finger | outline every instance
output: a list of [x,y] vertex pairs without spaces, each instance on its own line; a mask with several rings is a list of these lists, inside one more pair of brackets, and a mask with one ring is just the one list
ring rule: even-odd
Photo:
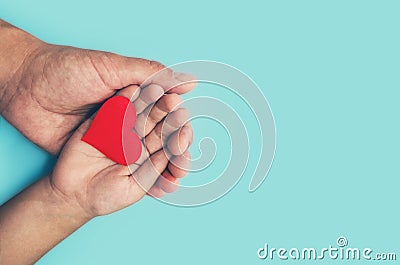
[[161,98],[164,93],[164,89],[160,86],[155,84],[150,84],[141,90],[140,95],[134,102],[135,107],[138,114],[142,112],[144,110],[150,105],[154,103],[160,98]]
[[193,138],[193,134],[192,129],[189,123],[187,123],[181,128],[174,132],[169,138],[167,142],[167,147],[169,151],[170,151],[172,155],[177,156],[182,154],[187,150],[191,143]]
[[168,163],[168,159],[162,150],[150,156],[149,158],[144,164],[140,166],[132,176],[135,180],[137,184],[136,187],[136,192],[140,195],[145,195],[149,190],[153,186],[157,179],[165,169]]
[[137,134],[141,137],[143,137],[153,130],[156,125],[170,112],[177,108],[182,102],[182,100],[180,96],[176,94],[166,94],[162,98],[158,100],[156,104],[150,106],[138,116],[136,121],[135,128]]
[[159,198],[163,197],[166,193],[165,191],[158,186],[155,185],[150,188],[151,189],[147,192],[147,196],[148,195],[155,198]]
[[178,85],[165,90],[165,92],[172,93],[183,94],[187,93],[195,88],[196,84],[197,81],[195,76],[185,73],[174,73],[175,80],[177,80]]
[[135,84],[139,85],[144,83],[149,77],[162,70],[164,76],[173,79],[173,71],[167,68],[162,64],[158,62],[139,58],[127,57],[112,53],[89,50],[85,50],[97,72],[99,76],[108,88],[116,90],[122,87],[127,87],[128,85]]
[[158,179],[155,184],[150,189],[148,193],[148,195],[156,198],[160,198],[166,194],[167,193],[175,192],[178,189],[179,185],[179,181],[176,177],[172,176],[170,172],[166,169]]
[[146,136],[145,140],[145,144],[149,153],[151,154],[162,148],[170,135],[185,124],[189,118],[190,114],[186,109],[180,108],[179,109],[167,115],[167,116],[163,121],[158,123],[154,129]]
[[156,186],[160,187],[164,192],[169,193],[174,192],[178,189],[179,185],[179,180],[175,177],[167,170],[166,169],[158,179],[155,185]]
[[185,153],[179,156],[177,156],[173,157],[168,165],[168,169],[174,177],[179,178],[181,178],[185,176],[190,169],[191,159],[190,153],[187,150]]
[[107,88],[114,90],[118,90],[133,84],[139,85],[152,83],[160,85],[167,90],[176,86],[174,93],[184,93],[194,88],[187,87],[186,85],[182,88],[177,84],[182,84],[182,76],[178,75],[176,77],[171,69],[167,68],[162,64],[156,61],[148,60],[140,58],[127,57],[112,53],[92,50],[84,50],[86,55],[88,56],[96,71],[100,78],[104,83]]
[[166,93],[172,93],[183,94],[193,90],[196,85],[196,78],[192,75],[185,73],[175,73],[171,72],[167,68],[158,72],[152,76],[141,85],[145,86],[149,84],[157,84],[163,87]]
[[186,126],[190,129],[191,135],[189,143],[189,146],[191,146],[193,142],[194,136],[193,128],[192,127],[191,122],[190,124],[189,122],[184,125]]
[[122,89],[117,92],[117,95],[123,96],[130,99],[131,102],[133,102],[139,97],[140,91],[140,87],[137,85],[130,85]]

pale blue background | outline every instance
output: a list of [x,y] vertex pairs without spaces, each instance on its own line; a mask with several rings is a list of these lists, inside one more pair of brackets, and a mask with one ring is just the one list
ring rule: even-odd
[[[265,243],[278,247],[326,247],[342,235],[347,237],[351,246],[372,248],[378,251],[396,252],[400,259],[399,205],[400,111],[400,37],[400,3],[396,1],[241,1],[235,5],[229,1],[180,1],[106,1],[14,1],[0,1],[0,17],[49,42],[103,50],[158,60],[166,64],[195,59],[210,59],[230,64],[244,71],[258,83],[267,97],[275,116],[277,129],[277,147],[275,160],[267,180],[257,192],[250,194],[247,189],[251,176],[246,175],[232,192],[212,204],[189,209],[169,206],[148,198],[119,213],[95,219],[52,250],[37,264],[267,264],[256,256],[256,250]],[[0,199],[1,203],[50,169],[54,160],[22,137],[4,121],[0,119]],[[198,136],[206,133],[198,123],[195,127]],[[326,260],[319,263],[334,264],[339,262]]]

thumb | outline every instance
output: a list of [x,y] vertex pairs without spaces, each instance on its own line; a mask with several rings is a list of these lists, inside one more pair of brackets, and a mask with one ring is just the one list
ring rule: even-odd
[[90,60],[103,82],[111,89],[116,90],[132,85],[145,85],[149,83],[157,84],[163,87],[165,91],[171,90],[171,93],[176,93],[180,94],[185,93],[193,89],[195,85],[191,80],[194,81],[194,77],[190,75],[179,73],[174,73],[173,71],[157,61],[143,59],[141,58],[127,57],[109,52],[95,51],[90,50],[87,54],[90,58]]

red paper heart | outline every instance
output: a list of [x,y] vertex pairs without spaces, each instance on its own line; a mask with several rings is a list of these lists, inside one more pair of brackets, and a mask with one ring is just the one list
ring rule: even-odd
[[101,107],[88,130],[82,138],[83,141],[93,146],[113,161],[119,164],[127,165],[132,164],[137,161],[141,154],[142,146],[140,139],[132,130],[136,121],[136,111],[129,99],[121,96],[115,96],[106,101]]

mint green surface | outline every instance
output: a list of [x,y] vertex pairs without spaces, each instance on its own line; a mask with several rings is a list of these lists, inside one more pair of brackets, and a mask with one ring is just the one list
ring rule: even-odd
[[[95,219],[60,244],[40,260],[37,264],[197,264],[309,264],[310,261],[259,260],[257,250],[267,243],[274,247],[310,247],[321,248],[336,244],[337,237],[345,236],[353,247],[369,247],[377,251],[398,253],[396,262],[345,261],[346,264],[395,264],[400,259],[399,201],[400,197],[400,127],[399,123],[400,101],[400,3],[396,1],[241,1],[237,4],[232,1],[180,1],[93,1],[0,1],[0,17],[49,42],[108,51],[158,60],[168,65],[188,60],[205,59],[223,62],[239,68],[256,81],[267,97],[275,117],[277,132],[277,146],[275,159],[269,175],[260,189],[253,193],[247,191],[251,176],[245,175],[240,182],[228,195],[208,205],[192,208],[173,207],[148,198],[135,205],[112,215]],[[0,204],[50,169],[54,160],[31,144],[1,118],[0,128]],[[208,132],[200,122],[195,124],[196,142]],[[225,145],[226,131],[215,129],[215,141]],[[187,182],[204,183],[191,173],[187,178]],[[337,264],[341,262],[326,258],[317,264]],[[207,90],[198,88],[192,95],[206,95]],[[222,169],[225,162],[222,156],[214,166]],[[192,153],[198,153],[196,143],[192,148]],[[211,173],[204,181],[214,179]]]

